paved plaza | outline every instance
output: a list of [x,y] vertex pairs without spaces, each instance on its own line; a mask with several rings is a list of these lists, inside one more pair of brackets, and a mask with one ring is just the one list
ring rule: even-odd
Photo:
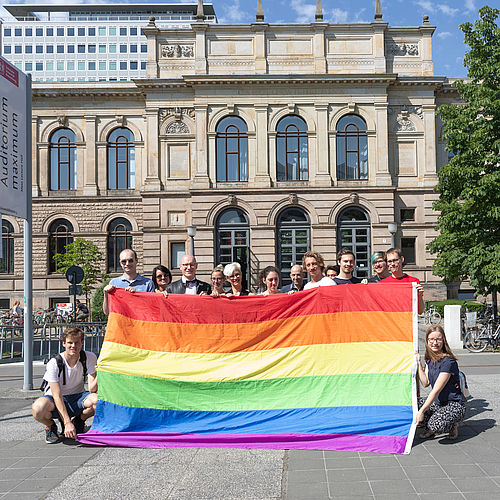
[[[385,455],[365,453],[308,451],[196,449],[162,449],[158,450],[84,447],[70,440],[54,445],[45,445],[43,427],[33,421],[30,411],[31,400],[40,394],[38,390],[26,395],[22,390],[23,364],[0,364],[0,499],[67,499],[82,495],[87,499],[309,499],[343,498],[410,499],[437,497],[441,499],[491,499],[500,497],[500,429],[497,425],[500,415],[500,354],[470,354],[465,351],[458,353],[460,366],[466,372],[472,396],[465,421],[461,426],[459,440],[452,442],[440,437],[425,442],[416,438],[410,455]],[[34,386],[39,386],[44,369],[43,363],[36,363],[34,369]]]

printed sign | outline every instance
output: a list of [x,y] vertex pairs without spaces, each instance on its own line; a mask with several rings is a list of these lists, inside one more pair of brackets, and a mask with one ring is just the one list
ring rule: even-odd
[[31,124],[31,117],[27,117],[26,75],[13,66],[5,58],[0,57],[0,213],[16,216],[26,219],[28,211],[27,206],[26,176],[30,174],[28,164],[28,142],[27,123]]

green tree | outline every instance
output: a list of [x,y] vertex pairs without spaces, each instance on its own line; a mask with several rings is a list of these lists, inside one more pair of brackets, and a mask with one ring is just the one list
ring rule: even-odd
[[440,106],[439,112],[444,123],[444,136],[447,141],[447,150],[454,155],[439,173],[439,182],[436,189],[441,195],[432,207],[439,212],[437,228],[440,234],[429,245],[429,250],[437,255],[433,271],[447,281],[468,279],[479,295],[494,292],[500,288],[500,64],[500,30],[496,21],[500,11],[486,6],[479,10],[479,18],[474,24],[466,23],[459,25],[464,34],[465,42],[470,48],[464,59],[470,81],[458,81],[454,84],[463,102],[458,104]]
[[88,295],[94,289],[96,285],[102,281],[104,277],[101,271],[101,264],[104,258],[103,253],[94,243],[83,238],[76,238],[73,242],[65,246],[65,253],[59,253],[54,255],[54,259],[56,263],[58,272],[65,273],[70,266],[80,266],[84,271],[84,278],[81,284],[83,293],[88,301]]

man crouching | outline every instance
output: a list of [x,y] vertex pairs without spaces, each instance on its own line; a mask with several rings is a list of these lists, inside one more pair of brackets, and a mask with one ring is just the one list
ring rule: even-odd
[[[84,333],[80,328],[72,327],[66,329],[63,334],[62,341],[65,351],[50,360],[47,364],[43,380],[42,388],[44,395],[36,400],[32,406],[32,412],[35,419],[45,425],[46,443],[53,444],[61,439],[54,419],[59,418],[63,425],[62,431],[65,437],[75,439],[77,434],[84,432],[85,420],[94,415],[97,401],[97,393],[96,366],[97,358],[94,353],[82,350]],[[84,385],[87,374],[89,392],[85,390]]]

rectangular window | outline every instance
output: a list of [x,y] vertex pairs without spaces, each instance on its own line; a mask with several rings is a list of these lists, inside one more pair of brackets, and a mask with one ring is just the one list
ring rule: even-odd
[[133,70],[137,70],[138,68],[138,62],[136,61],[130,61],[130,69]]
[[57,36],[61,36],[60,37],[64,36],[64,28],[60,27],[56,29]]
[[36,71],[43,71],[43,63],[41,62],[37,62],[35,68]]
[[85,53],[85,45],[83,44],[79,44],[78,47],[78,53]]
[[100,44],[99,47],[99,53],[106,53],[106,45],[104,44]]
[[68,71],[72,71],[76,68],[75,67],[74,61],[68,61],[67,64],[67,69]]
[[88,53],[96,53],[96,45],[94,44],[89,44],[88,47]]
[[106,36],[106,27],[100,27],[99,26],[98,31],[99,36]]
[[77,30],[78,37],[79,36],[85,36],[85,28],[79,27]]
[[137,34],[137,28],[131,27],[130,30],[130,35],[132,36],[136,36]]
[[109,36],[116,36],[116,27],[110,27],[109,30]]
[[120,36],[126,36],[127,34],[127,28],[125,27],[121,27],[120,30]]
[[52,54],[54,52],[54,48],[53,45],[46,45],[46,53],[48,53]]
[[110,46],[109,44],[109,53],[116,53],[116,49],[117,49],[115,44],[111,44]]
[[115,70],[117,69],[117,65],[116,61],[109,61],[109,70]]
[[58,54],[60,54],[64,53],[64,45],[57,45],[57,48],[56,49]]
[[88,36],[95,36],[96,30],[95,32],[95,28],[91,27],[89,27],[88,30]]
[[96,62],[92,61],[89,61],[88,64],[88,70],[91,71],[95,71],[96,69]]
[[125,61],[121,61],[120,64],[120,70],[127,70],[127,62]]
[[4,48],[4,54],[9,54],[13,53],[11,51],[11,46],[9,45],[5,45]]
[[402,208],[404,209],[400,209],[400,216],[401,222],[415,221],[415,208]]
[[15,65],[18,69],[22,70],[22,62],[20,61],[15,61],[14,63],[14,67]]
[[182,258],[185,254],[185,242],[171,242],[170,247],[170,269],[178,269]]
[[32,45],[25,45],[25,53],[28,54],[32,54],[32,47],[33,49]]
[[16,37],[21,37],[22,35],[22,29],[20,28],[15,28],[14,33]]
[[147,53],[147,44],[141,44],[141,53]]
[[3,32],[4,36],[6,37],[10,37],[11,35],[11,29],[9,28],[5,28]]
[[35,31],[37,37],[43,36],[43,28],[36,28]]
[[46,36],[53,36],[53,28],[46,28]]
[[57,64],[57,70],[60,71],[64,71],[64,61],[58,61]]
[[75,31],[74,28],[67,28],[67,36],[74,36]]
[[74,53],[75,51],[75,46],[71,44],[67,46],[67,53]]
[[47,61],[46,64],[46,71],[53,71],[54,67],[54,63],[51,61]]
[[25,28],[25,36],[32,36],[32,28]]
[[137,53],[137,45],[135,44],[131,44],[130,47],[130,52],[133,53]]
[[22,52],[22,46],[18,45],[14,47],[14,50],[15,54],[21,54]]
[[26,62],[25,65],[25,71],[30,72],[28,71],[32,71],[32,63],[30,62]]
[[35,50],[37,54],[39,54],[43,53],[43,46],[41,45],[36,45]]
[[120,53],[127,53],[127,45],[125,44],[121,44],[120,47]]
[[85,62],[81,61],[78,61],[78,70],[80,71],[84,71],[85,69]]
[[141,70],[145,70],[146,68],[146,63],[147,62],[143,61],[141,63]]
[[410,238],[401,238],[401,250],[404,257],[405,264],[413,265],[416,264],[416,257],[415,246],[416,240],[415,236]]
[[106,70],[106,61],[99,61],[99,70],[101,71]]

